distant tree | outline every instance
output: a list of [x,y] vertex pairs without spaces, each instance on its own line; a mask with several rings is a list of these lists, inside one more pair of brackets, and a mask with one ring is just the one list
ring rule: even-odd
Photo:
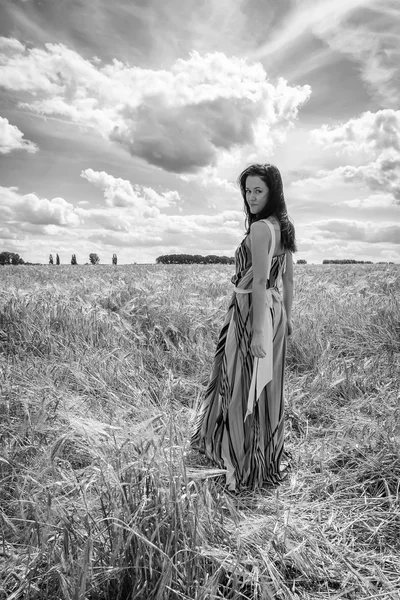
[[117,265],[117,256],[114,252],[112,259],[112,263],[113,265]]
[[307,261],[304,259],[299,259],[298,261],[297,259],[297,264],[307,264]]
[[51,253],[49,256],[49,264],[53,265],[54,263],[53,259],[53,255]]
[[99,264],[100,260],[99,256],[95,253],[90,253],[89,255],[90,263],[93,265]]
[[56,265],[60,265],[60,259],[58,253],[56,255]]
[[7,265],[11,263],[11,253],[5,251],[0,253],[0,264],[3,265]]
[[9,252],[5,251],[0,253],[0,265],[11,265],[9,264],[16,265],[25,264],[23,259],[17,253]]
[[75,254],[72,254],[71,261],[71,265],[77,265],[77,261],[76,256]]

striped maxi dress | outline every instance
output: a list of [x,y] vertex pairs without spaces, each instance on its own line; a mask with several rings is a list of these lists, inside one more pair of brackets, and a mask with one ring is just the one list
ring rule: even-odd
[[264,325],[264,334],[268,353],[264,359],[255,358],[250,351],[252,332],[252,286],[253,276],[251,252],[244,239],[235,252],[235,275],[232,279],[235,289],[220,333],[209,383],[192,429],[191,447],[206,455],[219,467],[226,470],[226,482],[228,489],[255,488],[267,484],[277,484],[282,480],[281,463],[284,453],[284,373],[286,346],[286,314],[278,286],[286,267],[286,254],[274,255],[276,237],[280,238],[280,224],[273,216],[263,220],[270,229],[272,241],[268,257],[268,280],[266,292],[266,317]]

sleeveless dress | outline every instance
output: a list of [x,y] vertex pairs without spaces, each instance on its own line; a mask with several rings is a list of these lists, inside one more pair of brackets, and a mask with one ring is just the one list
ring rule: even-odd
[[270,229],[272,241],[268,256],[268,280],[266,292],[266,316],[263,329],[267,347],[267,356],[261,359],[254,357],[250,350],[252,334],[252,289],[253,273],[251,252],[245,242],[246,236],[235,252],[235,274],[231,280],[235,287],[219,337],[210,378],[201,407],[196,416],[191,435],[191,447],[203,453],[220,468],[226,470],[226,483],[229,490],[260,487],[266,484],[276,484],[282,481],[281,462],[284,455],[284,376],[287,318],[278,285],[286,268],[286,254],[273,256],[276,236],[280,240],[280,224],[273,216],[263,220]]

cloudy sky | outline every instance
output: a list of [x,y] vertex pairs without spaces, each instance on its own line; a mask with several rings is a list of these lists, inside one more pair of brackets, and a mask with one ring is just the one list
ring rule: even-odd
[[274,162],[281,170],[289,213],[296,227],[299,251],[295,258],[317,263],[328,257],[400,262],[400,0],[171,0],[0,0],[0,251],[18,252],[27,262],[47,262],[49,253],[59,253],[62,263],[69,263],[73,252],[83,264],[91,251],[99,254],[102,263],[109,263],[115,251],[119,263],[152,262],[162,253],[233,254],[244,233],[243,203],[235,180],[242,169],[252,162]]

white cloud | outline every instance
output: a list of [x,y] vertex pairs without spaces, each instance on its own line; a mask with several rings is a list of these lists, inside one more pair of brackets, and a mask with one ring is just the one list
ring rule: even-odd
[[367,112],[356,119],[351,119],[346,123],[331,127],[325,125],[311,133],[314,140],[328,148],[333,147],[337,149],[339,153],[355,155],[359,164],[342,166],[338,167],[330,172],[324,171],[317,173],[316,179],[325,180],[335,178],[339,178],[346,182],[358,181],[367,186],[371,190],[391,194],[396,201],[400,203],[400,112],[389,109],[375,113]]
[[342,173],[345,179],[350,180],[354,178],[366,184],[371,190],[376,191],[391,193],[396,201],[400,204],[400,153],[391,154],[382,155],[372,163],[358,167],[350,167],[338,168],[338,172]]
[[7,154],[14,150],[21,149],[25,150],[30,153],[36,152],[39,148],[33,142],[23,139],[23,133],[15,126],[9,123],[8,119],[0,116],[0,154]]
[[33,101],[22,103],[24,108],[46,115],[59,115],[85,126],[95,127],[99,133],[125,147],[130,153],[166,170],[181,173],[193,173],[203,167],[214,166],[219,152],[230,151],[236,147],[249,145],[253,150],[261,152],[270,151],[274,143],[282,140],[287,130],[297,117],[299,107],[310,98],[311,90],[309,86],[290,86],[281,78],[275,86],[269,82],[261,64],[227,56],[220,52],[202,55],[193,51],[188,60],[178,59],[169,70],[155,70],[132,67],[118,61],[102,66],[96,61],[85,60],[80,55],[61,44],[45,44],[44,48],[25,49],[11,39],[3,38],[3,46],[7,45],[7,53],[0,51],[0,84],[8,90],[29,92],[37,96]]
[[80,206],[76,210],[84,225],[89,240],[109,245],[115,244],[121,247],[151,247],[180,246],[182,252],[189,251],[194,246],[205,248],[212,242],[215,247],[215,239],[220,243],[234,248],[244,231],[244,212],[232,210],[223,210],[216,214],[197,214],[189,215],[165,214],[162,209],[174,207],[179,209],[181,200],[178,192],[169,190],[160,194],[151,188],[132,184],[127,180],[116,178],[103,171],[99,172],[87,168],[81,175],[99,188],[103,193],[107,207],[88,208]]
[[218,167],[212,166],[207,166],[201,169],[197,173],[185,174],[181,174],[180,176],[182,180],[189,182],[193,181],[198,183],[202,186],[209,189],[215,188],[219,188],[231,193],[237,193],[238,189],[235,183],[219,176],[221,171],[220,162],[218,159]]
[[349,165],[341,166],[331,170],[321,170],[316,173],[315,177],[307,178],[302,180],[296,181],[291,184],[292,189],[297,189],[305,193],[309,192],[311,185],[314,189],[329,190],[331,186],[342,182],[346,183],[359,182],[365,185],[370,189],[374,191],[385,192],[391,194],[396,201],[400,202],[400,155],[396,155],[390,156],[386,155],[379,158],[375,161],[371,163],[357,167]]
[[349,165],[338,167],[332,170],[320,170],[314,178],[309,178],[293,183],[292,186],[305,190],[311,185],[323,189],[327,189],[336,182],[342,182],[346,183],[359,182],[368,187],[371,190],[391,194],[396,202],[400,202],[400,154],[388,154],[382,154],[376,161],[358,167]]
[[311,138],[326,148],[335,147],[339,152],[352,154],[367,151],[374,157],[379,153],[391,150],[400,152],[400,110],[384,109],[374,113],[369,111],[364,113],[358,118],[351,119],[345,123],[333,126],[323,125],[321,128],[310,131]]
[[400,244],[400,224],[367,222],[342,219],[331,219],[312,222],[310,225],[322,234],[325,239],[329,238],[342,240],[366,242],[372,244],[381,243]]
[[81,176],[98,187],[103,191],[107,205],[111,207],[129,207],[138,215],[145,217],[156,217],[159,213],[159,209],[169,207],[180,201],[180,197],[178,191],[169,191],[159,194],[152,188],[135,184],[121,178],[116,178],[109,174],[103,171],[99,172],[89,168],[81,172]]
[[97,235],[102,232],[114,231],[121,234],[120,239],[129,245],[132,235],[136,239],[146,239],[173,236],[181,244],[185,243],[184,238],[201,244],[207,237],[223,236],[230,239],[232,244],[239,240],[244,228],[244,214],[238,211],[225,211],[212,215],[199,214],[195,215],[168,215],[159,213],[153,217],[140,217],[132,211],[129,206],[124,207],[102,208],[89,209],[78,208],[77,212],[84,222],[87,230],[92,230]]
[[334,205],[343,205],[347,206],[351,208],[370,209],[380,209],[389,208],[395,206],[394,201],[392,196],[388,194],[375,194],[366,198],[357,198],[335,202]]
[[8,225],[9,231],[19,233],[26,225],[30,225],[30,231],[42,232],[46,233],[43,227],[50,225],[59,226],[65,228],[79,225],[80,219],[72,204],[66,202],[63,198],[57,197],[50,200],[39,197],[33,193],[22,195],[18,192],[18,187],[0,187],[0,204],[3,222]]
[[[147,187],[143,186],[141,189],[144,196],[144,199],[154,206],[160,209],[169,207],[178,203],[181,199],[179,193],[176,191],[169,191],[159,194],[152,188]],[[140,186],[136,186],[136,187],[140,189]]]
[[14,38],[9,38],[0,36],[0,49],[3,54],[7,54],[8,53],[13,54],[16,52],[22,52],[25,50],[25,46],[18,40]]

